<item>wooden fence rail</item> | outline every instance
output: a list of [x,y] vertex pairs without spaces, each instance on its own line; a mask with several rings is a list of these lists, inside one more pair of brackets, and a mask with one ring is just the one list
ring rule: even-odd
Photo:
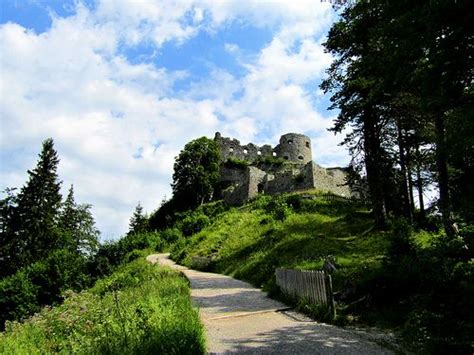
[[322,271],[313,271],[295,270],[278,268],[275,272],[277,285],[279,286],[283,293],[295,298],[304,299],[311,303],[326,306],[331,315],[334,315],[335,310],[332,289],[332,283],[331,276]]

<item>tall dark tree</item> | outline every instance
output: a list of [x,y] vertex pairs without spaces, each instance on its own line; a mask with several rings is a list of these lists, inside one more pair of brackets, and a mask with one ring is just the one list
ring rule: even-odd
[[[456,232],[453,226],[452,175],[450,165],[454,162],[449,141],[453,119],[467,123],[470,116],[459,114],[461,106],[463,112],[472,112],[473,55],[474,39],[474,20],[469,1],[418,1],[414,3],[407,0],[389,2],[382,0],[362,0],[348,4],[341,15],[341,19],[331,28],[326,47],[336,58],[328,72],[329,76],[322,86],[326,91],[333,91],[333,107],[341,110],[335,128],[337,132],[348,126],[352,126],[354,131],[346,142],[362,151],[375,214],[380,219],[383,206],[390,212],[410,218],[413,208],[413,171],[416,171],[418,194],[422,196],[422,167],[428,166],[418,159],[425,156],[423,150],[434,149],[435,169],[430,169],[434,174],[439,190],[439,205],[446,233],[451,236]],[[459,176],[465,176],[470,163],[464,160]],[[470,146],[465,137],[459,137],[458,148]],[[390,197],[390,190],[397,192]],[[397,200],[402,200],[401,204],[397,207]]]
[[129,230],[128,234],[135,234],[139,233],[146,232],[148,228],[148,219],[146,215],[144,213],[143,208],[140,203],[138,203],[132,216],[129,223]]
[[57,171],[59,160],[56,150],[54,148],[53,140],[50,138],[44,141],[37,165],[33,170],[28,171],[29,178],[27,182],[21,189],[18,195],[18,201],[17,212],[18,216],[16,228],[16,238],[18,238],[19,249],[23,263],[30,263],[45,257],[50,251],[59,247],[63,244],[57,227],[62,197],[60,193],[61,183],[58,178]]
[[374,46],[370,37],[374,27],[378,23],[380,15],[376,8],[372,8],[367,4],[358,3],[358,5],[351,8],[343,13],[339,22],[334,25],[331,29],[325,46],[336,58],[328,71],[329,76],[320,86],[327,92],[333,92],[331,108],[340,108],[340,113],[333,128],[334,132],[342,132],[347,126],[352,127],[353,131],[345,140],[349,147],[354,157],[360,157],[359,162],[364,163],[376,223],[380,228],[385,225],[388,200],[386,192],[391,190],[386,187],[391,169],[387,162],[388,154],[384,148],[383,144],[388,121],[383,117],[383,107],[379,102],[386,99],[376,90],[381,80],[377,72],[381,69]]
[[212,140],[205,137],[201,137],[186,144],[184,148],[176,159],[174,166],[173,183],[172,182],[173,194],[173,200],[177,201],[183,208],[192,208],[210,200],[215,186],[219,178],[220,151],[218,145]]

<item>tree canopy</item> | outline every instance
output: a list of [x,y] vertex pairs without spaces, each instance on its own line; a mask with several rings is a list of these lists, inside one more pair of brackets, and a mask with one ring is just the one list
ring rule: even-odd
[[178,200],[178,204],[190,207],[195,207],[210,200],[215,186],[219,178],[220,156],[220,151],[218,145],[212,140],[206,137],[202,137],[186,144],[184,148],[176,159],[174,166],[173,183],[172,182],[173,194],[173,199]]
[[[378,225],[383,227],[388,214],[413,219],[415,212],[414,190],[418,192],[420,210],[415,217],[422,219],[424,215],[424,189],[429,182],[435,181],[439,190],[438,205],[447,234],[452,236],[457,232],[454,223],[458,218],[472,218],[472,207],[467,207],[466,198],[472,201],[473,187],[472,181],[473,153],[472,135],[459,134],[460,127],[472,133],[474,58],[471,51],[474,46],[474,17],[469,1],[407,1],[361,0],[344,6],[339,21],[332,26],[325,47],[335,58],[321,87],[326,92],[332,92],[332,107],[341,110],[332,130],[339,133],[348,126],[353,129],[343,142],[349,146],[355,167],[366,171],[375,218]],[[457,202],[453,202],[453,194],[458,196]]]

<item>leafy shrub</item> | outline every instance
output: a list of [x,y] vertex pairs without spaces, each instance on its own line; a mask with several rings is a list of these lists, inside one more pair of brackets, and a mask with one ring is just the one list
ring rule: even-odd
[[170,252],[170,256],[172,260],[176,261],[178,263],[182,262],[186,255],[187,241],[184,237],[182,237],[178,239],[178,240],[172,247]]
[[112,354],[116,353],[131,354],[153,354],[157,353],[170,354],[205,354],[205,344],[204,331],[197,312],[191,306],[188,283],[177,272],[149,264],[142,259],[120,268],[110,277],[100,281],[89,291],[79,293],[69,292],[64,303],[60,306],[53,308],[46,308],[24,323],[8,323],[6,332],[0,335],[0,353],[47,353]]
[[202,213],[196,211],[194,212],[188,213],[186,217],[179,223],[182,232],[184,236],[189,236],[194,234],[198,232],[211,223],[209,217]]
[[292,212],[291,208],[286,202],[283,198],[279,197],[275,198],[273,198],[267,205],[265,209],[267,213],[271,214],[276,220],[281,221],[285,220],[291,213]]
[[0,329],[4,330],[4,325],[7,320],[21,320],[33,313],[39,311],[40,307],[37,300],[38,287],[33,284],[23,269],[12,275],[4,278],[0,280],[0,309],[2,310],[0,313]]
[[168,228],[161,232],[160,231],[160,236],[163,241],[167,244],[170,245],[176,243],[182,236],[182,235],[181,231],[177,228]]
[[242,160],[232,157],[230,157],[225,163],[224,161],[224,166],[230,168],[245,169],[249,166],[249,162],[244,160]]
[[87,273],[86,265],[86,261],[82,256],[64,249],[60,249],[50,253],[46,259],[39,261],[21,269],[15,274],[5,278],[0,281],[0,309],[2,309],[0,317],[0,327],[3,327],[6,320],[20,320],[39,310],[41,306],[54,304],[62,301],[62,293],[68,289],[72,289],[78,291],[91,285],[92,279]]
[[413,255],[415,252],[415,247],[414,242],[412,236],[413,230],[410,224],[404,219],[396,219],[391,222],[391,228],[392,232],[389,234],[389,238],[390,242],[389,247],[387,254],[388,258],[395,262],[402,256]]
[[222,201],[217,201],[211,203],[205,204],[201,206],[196,210],[201,211],[205,214],[205,215],[211,218],[216,216],[222,213],[227,210],[228,210],[229,206],[227,205]]

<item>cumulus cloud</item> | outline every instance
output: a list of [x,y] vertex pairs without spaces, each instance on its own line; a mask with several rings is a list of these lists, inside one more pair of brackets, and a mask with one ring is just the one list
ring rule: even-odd
[[[323,154],[327,156],[325,163],[333,165],[347,161],[344,151],[335,144],[339,141],[325,132],[333,118],[314,105],[317,88],[307,86],[320,78],[331,59],[323,50],[321,43],[326,29],[335,17],[328,4],[311,1],[204,1],[161,1],[131,2],[121,1],[99,1],[93,10],[78,2],[71,17],[63,18],[53,15],[51,28],[42,33],[36,33],[17,24],[7,23],[0,26],[0,47],[2,51],[0,83],[2,98],[0,105],[1,124],[0,145],[3,152],[0,172],[2,187],[22,185],[26,178],[26,170],[32,167],[43,138],[54,137],[61,160],[59,172],[65,186],[74,183],[78,201],[92,203],[95,216],[104,238],[116,237],[126,231],[129,218],[139,200],[148,212],[157,207],[163,196],[170,196],[170,183],[174,158],[187,141],[219,131],[247,142],[275,144],[282,133],[293,131],[309,134],[313,139],[313,148],[317,158]],[[216,36],[230,24],[265,28],[272,31],[274,37],[259,51],[244,57],[237,45],[230,42],[224,45],[224,50],[238,57],[238,62],[245,70],[243,75],[236,76],[230,69],[215,65],[208,77],[191,82],[187,89],[175,90],[176,83],[189,77],[189,72],[172,70],[150,62],[131,62],[124,54],[124,49],[144,44],[151,45],[158,53],[166,42],[180,45],[204,31]]]

